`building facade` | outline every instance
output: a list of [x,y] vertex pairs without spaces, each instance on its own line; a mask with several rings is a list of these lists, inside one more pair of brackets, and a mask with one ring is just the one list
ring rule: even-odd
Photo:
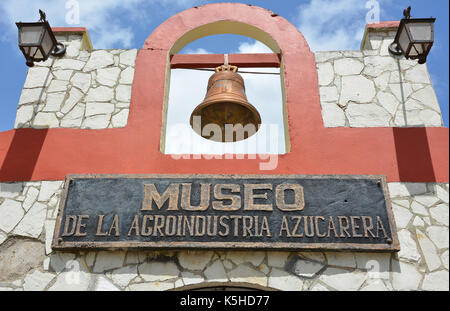
[[[220,286],[235,286],[266,290],[449,290],[449,238],[448,129],[443,127],[441,112],[426,65],[391,56],[387,48],[395,37],[398,21],[367,25],[360,51],[343,51],[311,52],[305,39],[292,24],[274,13],[254,6],[235,4],[212,4],[186,10],[170,18],[153,32],[140,50],[94,50],[85,28],[54,28],[57,39],[68,46],[63,58],[52,58],[29,69],[18,106],[15,129],[0,134],[0,290],[178,290]],[[143,249],[58,251],[51,248],[65,177],[70,174],[221,174],[384,175],[386,179],[400,245],[400,252],[381,252],[266,250],[167,250]],[[251,37],[264,43],[280,56],[286,154],[278,155],[277,167],[269,171],[260,170],[258,159],[174,159],[164,151],[171,58],[190,42],[202,37],[220,33],[233,33]],[[253,55],[255,64],[263,59]]]

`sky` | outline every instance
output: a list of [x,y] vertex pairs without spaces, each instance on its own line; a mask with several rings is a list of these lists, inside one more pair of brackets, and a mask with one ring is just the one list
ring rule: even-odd
[[[3,73],[0,86],[2,97],[0,104],[0,131],[5,131],[13,128],[18,101],[26,77],[27,69],[24,58],[17,45],[17,28],[14,23],[39,20],[38,8],[44,10],[52,27],[68,27],[81,26],[87,28],[95,49],[125,48],[141,48],[147,38],[160,24],[173,15],[192,6],[225,1],[187,0],[0,0],[0,11],[2,18],[0,22],[0,60]],[[359,49],[366,22],[366,16],[369,10],[366,6],[367,2],[377,2],[380,6],[380,21],[401,20],[403,9],[412,5],[412,17],[436,17],[435,32],[435,43],[428,58],[427,63],[434,87],[440,104],[445,126],[449,127],[449,0],[443,0],[288,0],[278,1],[270,0],[245,0],[245,4],[251,4],[272,10],[292,23],[303,33],[313,51],[346,50],[355,50]],[[180,53],[247,53],[268,51],[264,45],[249,38],[231,35],[218,35],[197,40],[184,48]],[[275,76],[268,76],[256,83],[251,81],[255,75],[247,75],[244,79],[264,91],[264,96],[270,96],[275,105],[281,104],[281,95],[279,95],[279,78]],[[211,73],[195,73],[203,90],[195,95],[201,100],[205,92],[205,82]],[[180,81],[186,73],[173,70],[172,83]],[[250,101],[258,102],[258,98],[252,98],[253,94],[247,94]],[[274,85],[272,93],[268,92],[268,84]],[[71,14],[79,6],[79,16]],[[170,94],[172,100],[180,95]],[[177,110],[171,113],[176,120]],[[273,117],[275,122],[280,115],[268,116]],[[225,2],[240,2],[229,0]]]

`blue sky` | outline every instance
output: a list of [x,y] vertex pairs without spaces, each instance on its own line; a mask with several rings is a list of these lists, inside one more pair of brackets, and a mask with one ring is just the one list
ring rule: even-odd
[[[17,30],[14,21],[34,21],[38,19],[38,9],[44,10],[52,26],[83,26],[88,28],[95,49],[110,48],[141,48],[147,37],[165,20],[178,12],[193,6],[225,1],[179,0],[1,0],[0,5],[1,18],[0,23],[0,57],[3,75],[1,85],[2,100],[0,104],[0,131],[13,129],[17,105],[26,75],[27,69],[24,59],[17,46]],[[305,36],[313,51],[358,49],[364,29],[366,15],[368,10],[365,6],[367,0],[285,0],[281,1],[267,0],[245,0],[245,4],[252,4],[269,9],[284,17],[297,27]],[[380,21],[401,19],[404,8],[411,4],[413,17],[436,17],[435,44],[429,56],[427,63],[441,108],[445,125],[449,127],[449,0],[378,0],[380,7]],[[205,51],[215,53],[230,53],[238,51],[260,51],[259,46],[249,38],[229,35],[222,35],[202,39],[192,43],[185,48],[181,53]],[[73,4],[79,4],[80,12],[80,24],[67,24],[66,15]],[[225,2],[241,2],[228,0]]]

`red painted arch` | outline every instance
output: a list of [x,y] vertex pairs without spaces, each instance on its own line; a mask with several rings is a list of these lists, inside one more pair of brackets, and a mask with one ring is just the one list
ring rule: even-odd
[[[449,132],[447,128],[324,128],[322,120],[315,58],[304,38],[294,26],[280,16],[274,16],[268,11],[257,7],[240,4],[225,3],[208,5],[184,11],[170,18],[154,31],[138,54],[128,124],[125,128],[97,130],[59,129],[18,129],[0,133],[0,182],[36,180],[62,180],[68,174],[148,174],[152,173],[181,174],[187,173],[210,174],[343,174],[386,175],[389,181],[420,182],[449,182]],[[252,25],[271,35],[280,47],[284,63],[287,104],[291,149],[290,153],[279,156],[277,170],[259,171],[260,159],[206,160],[175,160],[169,155],[162,154],[159,150],[166,69],[169,58],[167,54],[175,41],[187,31],[220,20],[231,20]]]

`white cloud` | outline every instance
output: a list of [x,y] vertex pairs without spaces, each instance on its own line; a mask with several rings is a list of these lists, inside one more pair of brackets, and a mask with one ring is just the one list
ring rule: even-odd
[[366,15],[368,11],[365,6],[366,1],[362,0],[311,0],[310,2],[299,6],[298,11],[298,20],[297,24],[298,28],[305,37],[313,51],[346,50],[359,49],[366,23]]
[[173,9],[181,10],[202,2],[198,0],[78,0],[80,12],[80,25],[67,24],[66,16],[70,9],[66,9],[67,0],[2,0],[0,3],[0,10],[3,14],[0,23],[5,24],[7,30],[7,34],[3,36],[3,40],[17,36],[17,30],[14,23],[17,21],[29,22],[27,21],[37,21],[39,18],[38,9],[42,9],[47,14],[47,18],[52,26],[82,26],[87,28],[90,33],[95,48],[99,49],[106,48],[127,48],[132,45],[134,36],[134,31],[129,25],[131,24],[130,20],[138,15],[140,20],[145,21],[148,17],[145,12],[153,12],[152,7],[158,5]]
[[184,54],[211,54],[213,53],[209,52],[206,50],[202,48],[199,48],[195,49],[187,49]]
[[238,52],[236,53],[272,53],[272,50],[262,43],[258,41],[251,42],[253,43],[245,42],[241,43],[239,47],[238,48]]

